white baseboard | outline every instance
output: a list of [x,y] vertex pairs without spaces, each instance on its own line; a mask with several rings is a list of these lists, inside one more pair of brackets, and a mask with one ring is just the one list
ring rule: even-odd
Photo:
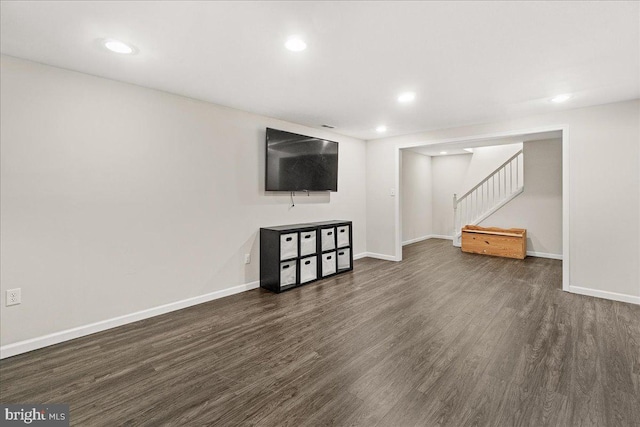
[[430,238],[442,239],[449,240],[453,240],[453,236],[447,235],[437,235],[433,234],[435,235],[430,235],[429,239]]
[[544,258],[554,259],[558,260],[562,260],[563,258],[562,254],[558,254],[546,253],[534,251],[527,251],[527,256],[539,257]]
[[365,252],[361,252],[363,253],[355,254],[353,255],[353,259],[354,261],[360,259],[367,257],[367,253]]
[[373,258],[390,261],[398,261],[395,256],[388,255],[375,253],[371,252],[366,252],[364,253],[365,255],[364,256],[368,257]]
[[569,292],[577,294],[600,298],[617,301],[635,304],[640,304],[640,296],[635,296],[631,295],[593,289],[570,285],[569,288]]
[[404,246],[422,241],[426,240],[431,238],[431,235],[427,235],[425,236],[424,236],[412,239],[405,241],[402,242],[402,246]]
[[[117,317],[31,339],[10,344],[0,347],[0,359],[6,358],[95,333],[163,314],[214,300],[246,291],[259,288],[259,280],[206,294]],[[640,305],[640,296],[636,296],[575,286],[570,286],[569,291],[576,294],[584,295]],[[354,255],[354,260],[368,257],[391,261],[396,261],[395,256],[366,252]],[[446,236],[433,238],[446,238]],[[535,256],[550,255],[544,254]]]
[[57,332],[43,336],[22,341],[10,344],[0,347],[0,359],[2,359],[59,343],[88,335],[170,312],[207,302],[228,296],[250,290],[255,289],[259,287],[259,281],[255,281],[202,295],[121,316]]
[[402,246],[404,246],[422,241],[435,238],[436,239],[440,239],[453,240],[452,236],[429,234],[431,235],[427,235],[402,242]]

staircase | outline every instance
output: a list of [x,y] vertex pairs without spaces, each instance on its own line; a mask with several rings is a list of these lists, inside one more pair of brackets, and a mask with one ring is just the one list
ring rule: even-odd
[[453,246],[461,247],[461,230],[464,225],[477,225],[492,214],[524,191],[524,167],[523,150],[520,150],[511,157],[474,187],[462,196],[453,195],[454,222]]

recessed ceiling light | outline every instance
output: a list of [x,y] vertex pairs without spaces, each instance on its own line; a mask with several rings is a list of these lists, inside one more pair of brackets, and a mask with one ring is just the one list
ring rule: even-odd
[[296,52],[302,51],[306,49],[307,45],[300,37],[296,36],[292,36],[286,41],[285,46],[286,48],[291,51]]
[[566,101],[571,98],[571,95],[567,94],[560,94],[562,95],[558,95],[551,99],[552,102],[557,103],[561,103]]
[[134,52],[134,48],[131,46],[121,41],[113,39],[106,39],[104,42],[104,46],[111,51],[116,53],[125,54],[130,54]]
[[383,125],[376,127],[376,131],[379,133],[383,133],[387,131],[387,127]]
[[412,92],[407,92],[400,94],[397,99],[398,99],[398,102],[402,103],[406,103],[410,102],[414,100],[416,96],[416,94]]
[[447,153],[447,151],[440,151],[441,156],[442,155],[446,155]]

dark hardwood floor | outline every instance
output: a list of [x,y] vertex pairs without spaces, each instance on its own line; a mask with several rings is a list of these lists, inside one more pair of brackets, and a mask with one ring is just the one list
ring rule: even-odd
[[302,426],[341,425],[384,426],[544,426],[640,426],[640,306],[569,294],[561,291],[561,261],[529,257],[523,261],[460,253],[449,241],[430,240],[405,247],[403,263],[366,259],[355,262],[355,271],[277,295],[258,289],[4,360],[0,364],[0,394],[2,403],[70,403],[72,425],[95,426],[139,425]]

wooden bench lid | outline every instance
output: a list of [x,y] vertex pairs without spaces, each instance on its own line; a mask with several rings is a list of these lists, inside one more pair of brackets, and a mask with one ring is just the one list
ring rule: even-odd
[[472,225],[465,225],[462,230],[462,232],[476,233],[481,234],[504,235],[504,236],[523,237],[526,233],[526,229],[516,228],[512,228],[506,229],[495,227],[483,227]]

